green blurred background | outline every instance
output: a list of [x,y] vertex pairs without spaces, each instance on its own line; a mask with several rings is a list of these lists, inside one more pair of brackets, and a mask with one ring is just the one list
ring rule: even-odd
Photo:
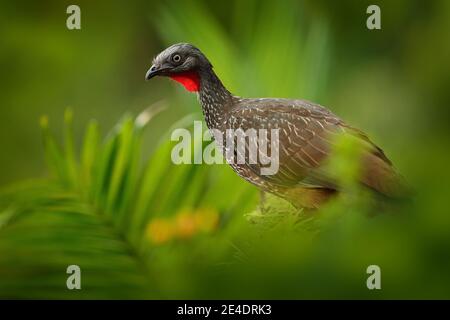
[[[48,115],[57,139],[62,139],[64,109],[69,106],[75,113],[74,130],[75,144],[80,147],[86,124],[92,118],[97,119],[104,133],[127,112],[138,113],[157,101],[164,100],[170,109],[158,117],[144,133],[143,159],[150,156],[163,136],[175,122],[189,114],[202,119],[196,97],[166,78],[145,82],[144,77],[153,57],[168,45],[178,42],[190,42],[202,49],[227,87],[236,95],[252,97],[272,96],[308,99],[326,106],[351,124],[366,131],[383,149],[417,192],[413,206],[402,208],[401,218],[381,217],[367,220],[361,219],[357,209],[348,211],[347,216],[323,236],[311,242],[309,233],[294,233],[287,239],[279,240],[279,233],[263,232],[245,221],[230,235],[225,230],[219,241],[223,246],[233,236],[245,246],[257,241],[244,260],[253,255],[251,262],[216,270],[219,263],[213,245],[198,244],[155,253],[165,262],[154,267],[159,279],[172,278],[173,284],[159,283],[164,297],[294,298],[311,297],[382,297],[386,298],[417,297],[450,298],[450,216],[448,208],[450,172],[446,169],[450,159],[449,141],[450,63],[450,1],[376,1],[381,8],[381,30],[368,30],[366,9],[373,1],[237,1],[76,1],[81,9],[81,30],[68,30],[65,26],[69,1],[34,3],[19,1],[0,4],[1,115],[0,120],[0,185],[7,186],[14,182],[48,176],[38,121],[42,114]],[[369,292],[365,287],[365,266],[372,263],[384,265],[387,270],[381,293]],[[247,209],[233,209],[234,214],[240,217],[257,207],[253,200]],[[206,251],[212,255],[206,264],[201,263]],[[194,262],[185,262],[186,249]],[[157,181],[162,190],[166,187],[165,180]],[[295,251],[279,252],[282,246]],[[110,297],[106,292],[92,297]],[[246,184],[237,178],[232,184]],[[233,284],[245,286],[239,290]]]

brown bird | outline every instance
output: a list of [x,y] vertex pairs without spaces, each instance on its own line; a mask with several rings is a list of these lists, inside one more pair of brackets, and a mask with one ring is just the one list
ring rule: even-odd
[[[278,170],[274,175],[261,175],[262,164],[251,162],[246,156],[245,163],[229,163],[237,174],[266,192],[270,192],[289,201],[298,207],[309,208],[316,208],[340,191],[336,178],[324,169],[326,161],[332,154],[333,136],[340,133],[349,134],[366,146],[360,155],[361,167],[360,183],[377,193],[387,197],[397,197],[402,194],[403,186],[402,178],[394,169],[391,162],[380,148],[370,141],[366,134],[350,126],[330,111],[320,105],[304,100],[269,98],[243,98],[235,96],[227,90],[213,70],[213,66],[199,49],[190,44],[180,43],[169,47],[157,55],[146,75],[147,81],[157,75],[166,76],[180,83],[189,91],[197,93],[208,128],[225,134],[228,129],[241,129],[245,131],[249,129],[279,129]],[[220,145],[227,152],[221,141]],[[250,148],[248,142],[245,148]]]

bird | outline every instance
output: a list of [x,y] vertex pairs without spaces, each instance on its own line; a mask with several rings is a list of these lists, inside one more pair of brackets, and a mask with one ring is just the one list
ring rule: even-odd
[[[176,43],[157,54],[144,78],[148,81],[156,76],[168,77],[182,84],[188,92],[196,92],[208,129],[224,133],[228,130],[269,129],[278,129],[279,144],[277,149],[279,153],[277,173],[270,175],[261,174],[262,163],[251,163],[247,157],[243,163],[229,163],[235,172],[242,178],[255,185],[263,192],[271,193],[288,201],[298,208],[315,210],[343,191],[335,177],[324,169],[326,163],[333,155],[333,136],[342,133],[348,134],[365,146],[360,156],[361,172],[358,183],[376,194],[389,198],[401,197],[404,191],[404,181],[382,149],[372,142],[364,132],[350,125],[326,108],[318,104],[303,99],[269,98],[244,98],[234,95],[226,88],[213,69],[211,62],[196,46],[188,43]],[[222,153],[226,153],[226,147],[221,144]]]

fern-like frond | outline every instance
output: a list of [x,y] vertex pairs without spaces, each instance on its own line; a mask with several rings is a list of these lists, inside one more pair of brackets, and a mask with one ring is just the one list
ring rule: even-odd
[[[199,218],[217,217],[237,208],[244,211],[255,203],[256,190],[246,185],[233,197],[225,197],[221,188],[235,184],[237,179],[228,168],[218,168],[217,174],[212,174],[208,166],[174,165],[170,160],[173,143],[167,134],[145,165],[141,156],[143,131],[162,106],[157,104],[135,117],[127,115],[100,141],[99,125],[94,121],[88,125],[79,156],[75,149],[72,128],[72,114],[70,110],[65,113],[64,145],[60,146],[50,131],[48,119],[44,117],[41,121],[46,158],[51,176],[48,180],[23,184],[2,191],[0,202],[0,298],[161,298],[162,294],[158,287],[157,275],[152,270],[150,257],[155,246],[151,239],[158,239],[159,228],[150,229],[157,235],[149,235],[148,227],[153,219],[160,217],[173,220],[176,226],[170,237],[177,238],[177,232],[184,236],[193,236],[185,225]],[[82,289],[70,291],[66,286],[66,268],[70,265],[79,265],[82,272]],[[194,212],[199,209],[200,214],[185,214],[186,210]],[[204,216],[201,208],[209,208]],[[201,139],[193,142],[201,145]]]

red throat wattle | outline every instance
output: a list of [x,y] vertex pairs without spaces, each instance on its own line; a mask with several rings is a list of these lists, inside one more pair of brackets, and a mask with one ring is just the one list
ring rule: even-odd
[[186,89],[187,90],[191,92],[198,92],[200,88],[200,81],[198,73],[193,71],[189,71],[191,72],[186,72],[174,74],[170,75],[169,77],[174,80],[182,84]]

